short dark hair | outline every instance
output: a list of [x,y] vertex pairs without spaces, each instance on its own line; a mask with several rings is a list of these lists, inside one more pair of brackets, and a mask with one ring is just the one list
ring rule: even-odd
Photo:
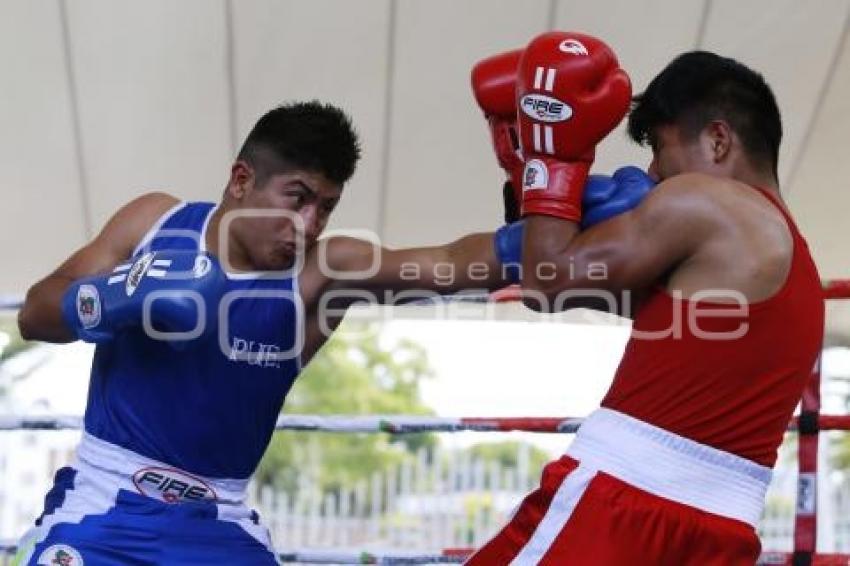
[[296,169],[320,173],[333,182],[343,185],[353,174],[361,151],[358,136],[348,115],[333,105],[314,100],[307,102],[296,102],[284,104],[268,112],[259,119],[247,137],[238,155],[238,159],[246,161],[254,168],[258,186],[262,185],[273,175]]
[[658,126],[678,125],[686,136],[694,136],[713,120],[724,119],[740,138],[746,152],[757,166],[768,167],[776,174],[779,148],[782,136],[781,116],[773,93],[761,75],[736,60],[705,51],[691,51],[678,56],[652,80],[644,92],[634,97],[628,121],[628,135],[639,144],[654,144],[654,131]]

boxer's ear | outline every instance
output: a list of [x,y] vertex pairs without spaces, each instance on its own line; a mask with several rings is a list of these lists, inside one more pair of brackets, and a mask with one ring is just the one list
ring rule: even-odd
[[702,133],[704,148],[712,163],[718,164],[725,160],[729,155],[732,149],[733,140],[734,134],[728,123],[724,120],[711,120],[705,127]]
[[230,178],[227,191],[233,198],[242,199],[253,186],[255,177],[253,168],[246,162],[242,160],[238,160],[232,165]]

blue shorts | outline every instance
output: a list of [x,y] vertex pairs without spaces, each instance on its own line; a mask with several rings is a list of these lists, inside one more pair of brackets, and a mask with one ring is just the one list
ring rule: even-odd
[[[116,479],[119,475],[78,462],[74,466],[60,469],[56,474],[54,485],[46,497],[44,512],[35,525],[21,540],[13,565],[78,566],[110,566],[123,565],[177,566],[222,564],[257,565],[278,565],[266,528],[260,526],[258,514],[240,503],[181,498],[158,499],[140,492]],[[155,486],[156,482],[146,479],[147,485]],[[191,489],[183,489],[184,493],[194,494]]]

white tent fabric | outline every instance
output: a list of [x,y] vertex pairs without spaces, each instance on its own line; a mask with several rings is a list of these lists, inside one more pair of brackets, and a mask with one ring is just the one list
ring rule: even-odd
[[[349,110],[363,137],[364,158],[337,211],[332,227],[372,229],[389,245],[435,244],[471,231],[495,228],[500,218],[500,174],[492,156],[483,120],[470,95],[467,74],[480,57],[525,44],[534,34],[550,28],[586,31],[601,36],[618,52],[638,91],[677,53],[698,47],[733,56],[763,72],[775,91],[783,111],[786,134],[780,168],[784,192],[810,242],[824,278],[850,276],[841,228],[850,207],[850,43],[848,36],[850,0],[597,0],[593,2],[566,0],[186,0],[8,0],[0,4],[0,138],[2,266],[0,292],[19,293],[97,231],[114,209],[137,194],[160,188],[187,199],[216,199],[224,186],[235,149],[260,113],[285,100],[317,98],[333,102]],[[595,169],[607,172],[621,163],[648,163],[648,151],[630,144],[619,129],[602,146]]]

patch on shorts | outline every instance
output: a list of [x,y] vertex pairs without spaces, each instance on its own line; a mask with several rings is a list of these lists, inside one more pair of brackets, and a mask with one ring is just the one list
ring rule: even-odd
[[40,554],[37,561],[37,565],[42,566],[82,566],[84,563],[80,554],[77,550],[70,546],[62,544],[56,544],[50,546]]
[[188,500],[195,501],[217,501],[217,496],[213,489],[202,480],[184,472],[170,468],[156,467],[149,467],[137,470],[133,476],[133,482],[140,494],[169,503]]

